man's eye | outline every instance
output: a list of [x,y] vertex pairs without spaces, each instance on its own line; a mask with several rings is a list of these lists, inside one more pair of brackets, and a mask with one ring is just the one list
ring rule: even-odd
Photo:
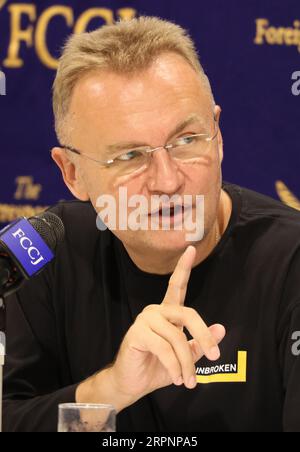
[[116,158],[117,160],[124,161],[129,161],[134,159],[137,158],[141,157],[143,155],[141,151],[135,150],[131,150],[133,151],[128,151],[128,152],[121,155]]
[[181,145],[186,145],[195,143],[197,139],[197,137],[192,135],[188,135],[190,136],[185,136],[181,137],[176,141],[176,145],[180,146]]

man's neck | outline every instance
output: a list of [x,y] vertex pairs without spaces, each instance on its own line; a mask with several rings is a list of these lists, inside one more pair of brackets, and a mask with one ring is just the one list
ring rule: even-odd
[[[232,208],[232,202],[230,196],[222,189],[219,206],[218,214],[213,226],[205,238],[201,242],[195,243],[196,255],[193,267],[197,266],[207,258],[211,254],[227,228],[231,216]],[[139,269],[147,273],[158,274],[169,274],[173,272],[180,257],[181,253],[173,253],[169,255],[166,253],[158,258],[157,252],[154,253],[145,257],[145,253],[137,253],[135,250],[124,244],[124,246],[131,259]]]

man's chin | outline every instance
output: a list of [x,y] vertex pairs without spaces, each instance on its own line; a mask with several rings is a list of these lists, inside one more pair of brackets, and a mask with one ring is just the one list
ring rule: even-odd
[[161,231],[149,231],[145,232],[138,237],[136,233],[134,246],[138,248],[138,243],[140,243],[141,248],[150,248],[154,249],[158,251],[184,251],[188,245],[195,245],[200,240],[196,240],[192,237],[190,237],[191,234],[186,231],[177,231],[173,230],[167,231],[159,230]]

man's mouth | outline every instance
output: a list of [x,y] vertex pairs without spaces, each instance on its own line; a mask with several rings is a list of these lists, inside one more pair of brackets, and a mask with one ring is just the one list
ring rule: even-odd
[[149,217],[154,216],[152,217],[166,218],[182,217],[184,214],[191,210],[192,206],[177,205],[175,206],[161,207],[161,208],[155,211],[148,214]]

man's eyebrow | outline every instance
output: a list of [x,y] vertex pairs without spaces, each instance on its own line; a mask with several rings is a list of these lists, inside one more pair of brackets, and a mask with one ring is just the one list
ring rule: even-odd
[[[137,148],[138,147],[149,146],[149,144],[142,142],[128,141],[124,141],[126,142],[121,142],[106,146],[106,153],[110,154],[119,151],[125,151],[129,149]],[[195,114],[191,114],[183,121],[178,124],[168,136],[167,143],[172,137],[176,135],[182,131],[188,126],[197,122],[204,126],[204,121],[199,115]]]

